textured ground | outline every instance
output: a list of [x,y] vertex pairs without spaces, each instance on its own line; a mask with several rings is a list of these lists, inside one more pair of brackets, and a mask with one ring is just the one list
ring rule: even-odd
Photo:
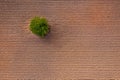
[[[84,80],[120,80],[120,0],[0,0],[0,80]],[[51,27],[51,33],[44,39],[39,38],[31,33],[28,28],[30,19],[35,16],[43,16],[47,18]]]

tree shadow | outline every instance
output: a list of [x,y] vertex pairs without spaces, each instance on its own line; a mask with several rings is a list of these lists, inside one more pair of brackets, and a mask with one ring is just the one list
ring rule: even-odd
[[52,27],[54,26],[49,25],[49,33],[43,38],[39,37],[41,38],[39,39],[42,43],[47,44],[57,44],[55,43],[56,39],[60,39],[59,38],[58,34],[55,34],[56,30]]

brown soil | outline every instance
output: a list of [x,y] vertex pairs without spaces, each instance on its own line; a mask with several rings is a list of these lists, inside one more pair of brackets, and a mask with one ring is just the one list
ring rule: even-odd
[[[29,80],[27,79],[36,80],[68,80],[89,79],[103,80],[112,79],[120,79],[120,0],[0,0],[0,80]],[[51,27],[51,31],[49,35],[43,39],[40,38],[30,32],[28,28],[30,19],[35,16],[43,16],[47,18]]]

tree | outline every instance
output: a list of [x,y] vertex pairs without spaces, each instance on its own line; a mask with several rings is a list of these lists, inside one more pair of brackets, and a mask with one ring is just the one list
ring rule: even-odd
[[30,29],[32,32],[33,33],[41,37],[45,37],[49,32],[49,27],[47,19],[42,17],[35,17],[31,20],[30,25]]

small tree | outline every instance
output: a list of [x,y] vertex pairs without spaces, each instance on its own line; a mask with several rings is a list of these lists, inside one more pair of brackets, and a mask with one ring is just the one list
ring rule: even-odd
[[45,37],[49,32],[49,27],[47,19],[42,17],[34,17],[31,21],[30,25],[30,29],[32,32],[33,33],[41,37]]

